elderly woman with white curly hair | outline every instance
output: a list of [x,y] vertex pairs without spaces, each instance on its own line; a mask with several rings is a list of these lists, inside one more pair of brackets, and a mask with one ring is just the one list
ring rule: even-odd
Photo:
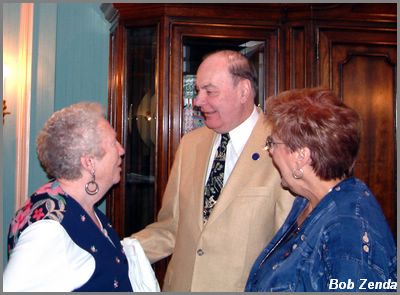
[[104,214],[95,206],[105,195],[110,188],[120,180],[121,166],[121,158],[124,154],[124,149],[116,138],[116,133],[104,117],[104,111],[101,105],[97,103],[84,102],[72,105],[54,113],[46,123],[37,138],[37,149],[38,157],[43,167],[52,180],[37,190],[17,212],[10,225],[8,237],[8,249],[9,261],[3,274],[3,291],[133,291],[129,275],[129,264],[120,242],[119,238]]

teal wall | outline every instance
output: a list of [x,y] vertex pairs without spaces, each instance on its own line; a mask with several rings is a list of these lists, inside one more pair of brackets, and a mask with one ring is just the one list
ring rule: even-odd
[[[32,57],[31,109],[30,134],[29,157],[29,176],[28,191],[30,195],[33,192],[47,180],[46,175],[42,169],[37,159],[35,141],[38,133],[41,129],[46,121],[55,110],[54,105],[56,100],[54,93],[55,85],[55,69],[57,62],[55,58],[57,49],[56,44],[57,38],[56,34],[57,26],[57,4],[34,4],[34,21],[33,34]],[[58,41],[64,39],[59,36]]]
[[[35,7],[35,21],[37,15],[37,33],[38,39],[36,43],[38,62],[36,74],[37,81],[35,90],[32,94],[32,116],[30,148],[30,174],[36,177],[30,177],[29,184],[29,191],[32,192],[45,182],[46,177],[36,157],[35,144],[35,138],[45,122],[52,112],[76,102],[84,100],[97,101],[107,107],[108,83],[109,24],[104,18],[98,4],[63,4],[40,4],[37,12]],[[51,66],[54,59],[56,67]]]
[[[35,147],[35,139],[43,124],[54,111],[76,102],[84,100],[97,101],[107,107],[108,85],[109,23],[105,20],[100,8],[100,3],[34,3],[34,10],[32,65],[31,106],[29,168],[29,181],[28,188],[29,194],[48,180],[37,159]],[[3,127],[3,146],[2,150],[3,164],[2,188],[3,202],[3,249],[6,250],[6,239],[9,222],[15,211],[15,163],[16,159],[15,122],[15,112],[14,105],[7,103],[12,114],[6,117],[6,121]],[[8,50],[18,51],[18,43],[20,8],[21,4],[17,3],[3,4],[3,39],[7,39]],[[3,263],[5,260],[7,251],[3,251]],[[105,202],[99,208],[105,211]]]

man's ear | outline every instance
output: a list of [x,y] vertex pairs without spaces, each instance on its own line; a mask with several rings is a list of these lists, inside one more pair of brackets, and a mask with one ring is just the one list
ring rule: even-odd
[[247,79],[242,79],[239,81],[240,89],[240,100],[243,104],[244,103],[249,99],[251,91],[251,82]]

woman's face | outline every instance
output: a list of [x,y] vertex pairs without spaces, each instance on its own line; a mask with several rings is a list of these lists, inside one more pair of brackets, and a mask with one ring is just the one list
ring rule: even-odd
[[102,138],[102,146],[105,153],[102,159],[96,159],[96,164],[95,168],[96,174],[96,180],[99,184],[99,186],[102,186],[108,189],[113,185],[119,182],[120,180],[121,167],[120,166],[122,162],[121,158],[125,152],[123,148],[116,138],[116,133],[112,127],[110,126],[109,122],[102,118],[98,125],[99,133]]
[[275,136],[271,136],[272,143],[269,149],[268,148],[269,153],[272,158],[273,162],[278,170],[280,174],[282,187],[289,189],[295,193],[295,182],[292,176],[292,172],[295,168],[295,161],[294,159],[295,155],[279,138]]

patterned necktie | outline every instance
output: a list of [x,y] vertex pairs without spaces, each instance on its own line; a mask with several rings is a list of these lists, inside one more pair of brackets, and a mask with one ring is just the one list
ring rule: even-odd
[[223,186],[225,162],[227,145],[230,139],[229,133],[224,133],[226,134],[222,134],[220,146],[218,147],[216,155],[211,168],[210,174],[205,187],[204,196],[203,222],[206,223],[210,215],[213,208],[216,204],[218,198]]

